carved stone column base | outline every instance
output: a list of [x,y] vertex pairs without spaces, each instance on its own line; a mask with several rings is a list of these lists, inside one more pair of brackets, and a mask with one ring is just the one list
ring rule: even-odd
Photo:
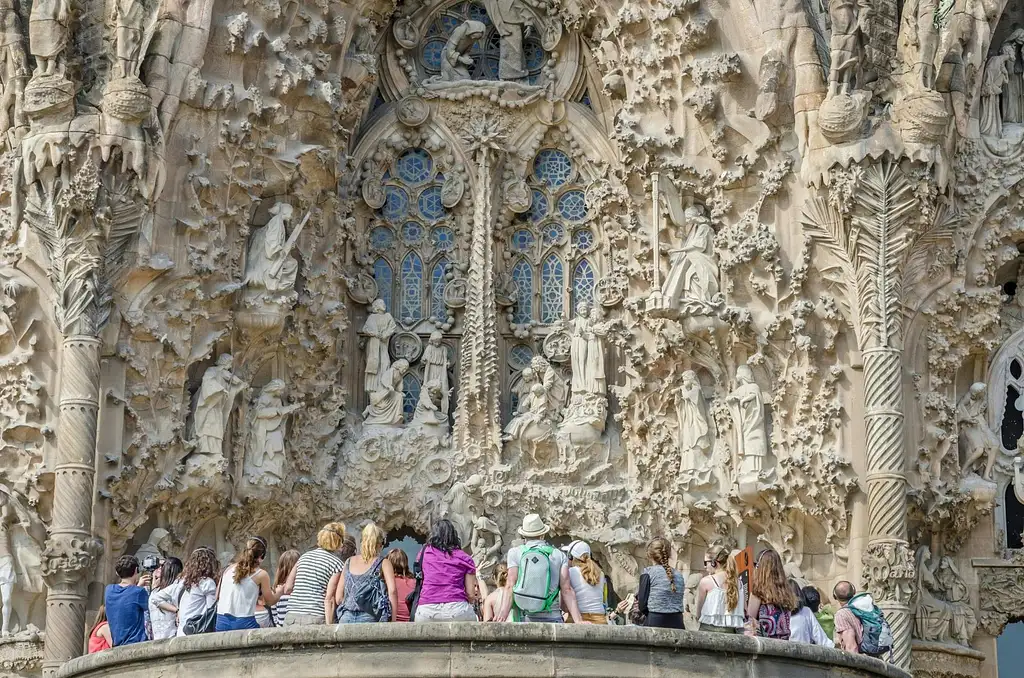
[[986,658],[984,653],[962,646],[920,641],[915,640],[912,645],[911,670],[915,678],[978,678],[981,674],[981,667]]
[[0,638],[0,675],[13,678],[26,678],[38,676],[42,665],[43,642],[39,632],[28,631],[16,634],[10,637]]

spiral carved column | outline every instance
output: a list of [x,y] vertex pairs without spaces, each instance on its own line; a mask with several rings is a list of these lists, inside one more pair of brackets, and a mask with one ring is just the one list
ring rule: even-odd
[[52,676],[61,664],[82,654],[86,611],[86,581],[101,550],[101,544],[93,537],[91,521],[100,370],[99,354],[100,340],[90,336],[69,336],[63,341],[57,453],[55,468],[54,505],[50,533],[42,558],[43,573],[48,585],[46,618],[47,628],[43,666],[44,676]]
[[914,561],[907,539],[906,473],[904,451],[905,431],[902,390],[902,350],[890,346],[864,350],[865,413],[867,460],[867,481],[870,531],[868,545],[863,556],[865,585],[889,621],[894,637],[895,664],[909,670],[913,618],[909,606],[914,578]]

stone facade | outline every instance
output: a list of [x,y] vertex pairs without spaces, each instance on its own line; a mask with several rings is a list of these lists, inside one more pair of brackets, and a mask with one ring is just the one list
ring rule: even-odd
[[982,651],[981,675],[995,677],[995,639],[1021,597],[1024,466],[1015,460],[1024,428],[1024,82],[1024,9],[1002,0],[720,2],[709,0],[260,1],[0,0],[0,587],[8,649],[45,643],[44,672],[82,653],[82,631],[119,554],[142,548],[179,556],[204,543],[226,558],[251,533],[267,536],[272,553],[308,546],[320,523],[377,521],[393,533],[425,535],[433,518],[450,515],[488,568],[508,548],[523,514],[540,511],[559,538],[586,538],[620,590],[634,586],[649,538],[667,536],[680,569],[696,574],[709,544],[776,548],[792,575],[828,591],[841,578],[869,587],[893,624],[897,665],[910,668],[912,640]]

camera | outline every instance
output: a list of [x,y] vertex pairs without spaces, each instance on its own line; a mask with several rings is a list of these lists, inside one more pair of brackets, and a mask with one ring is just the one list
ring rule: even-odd
[[141,567],[142,571],[152,573],[160,567],[160,561],[158,556],[154,555],[148,555],[142,560]]

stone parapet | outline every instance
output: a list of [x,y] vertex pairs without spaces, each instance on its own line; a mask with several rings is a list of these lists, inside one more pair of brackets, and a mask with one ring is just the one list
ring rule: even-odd
[[581,625],[439,623],[435,624],[374,624],[339,627],[296,627],[219,633],[153,642],[110,650],[70,661],[58,673],[59,678],[197,678],[205,676],[230,676],[234,678],[363,678],[391,676],[414,677],[592,676],[693,678],[711,676],[744,676],[748,678],[909,678],[909,674],[882,661],[810,645],[739,636],[635,627],[608,627]]

